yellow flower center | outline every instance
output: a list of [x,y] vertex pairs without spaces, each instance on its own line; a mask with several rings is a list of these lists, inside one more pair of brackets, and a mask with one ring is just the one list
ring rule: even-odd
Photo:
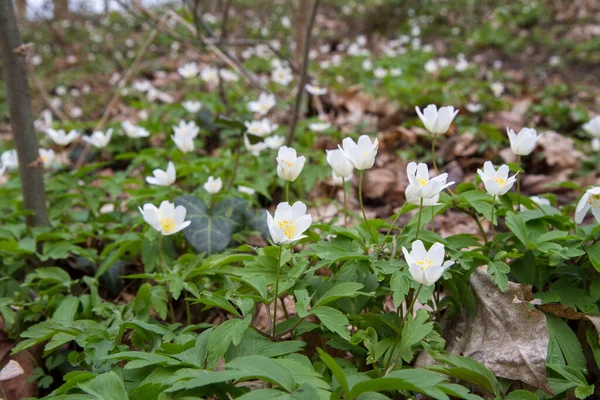
[[433,266],[433,262],[427,258],[425,258],[425,259],[421,261],[417,261],[416,264],[420,266],[422,271],[426,271],[424,270],[429,269]]
[[289,239],[292,239],[294,235],[295,231],[295,229],[291,221],[289,220],[283,220],[277,222],[280,228]]
[[295,164],[289,161],[284,161],[284,164],[289,167],[292,168],[294,165]]
[[428,179],[424,178],[417,178],[417,180],[422,188],[424,186],[428,183]]
[[493,178],[493,179],[500,187],[504,187],[506,182],[506,179],[498,177]]
[[266,111],[270,108],[269,107],[267,104],[263,103],[259,105],[259,109],[262,111]]
[[255,134],[261,133],[260,132],[260,128],[255,126],[252,126],[250,129],[250,133]]
[[369,150],[365,150],[363,153],[363,154],[365,157],[371,152]]
[[162,229],[165,234],[171,233],[175,228],[176,225],[174,220],[171,218],[166,217],[160,219],[160,224]]
[[593,194],[595,195],[591,195],[588,200],[588,203],[594,207],[600,207],[600,194]]
[[48,157],[46,156],[40,156],[42,160],[44,163],[48,162]]

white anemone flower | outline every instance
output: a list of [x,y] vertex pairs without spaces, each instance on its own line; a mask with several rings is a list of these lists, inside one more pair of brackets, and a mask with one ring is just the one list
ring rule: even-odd
[[248,137],[245,133],[244,138],[244,143],[247,150],[254,156],[259,156],[261,152],[267,148],[268,147],[266,143],[267,142],[258,142],[254,144],[251,143]]
[[322,132],[330,128],[331,126],[332,125],[328,122],[317,122],[313,123],[310,123],[309,125],[309,129],[316,132]]
[[[532,196],[531,195],[530,200],[539,206],[551,206],[551,202],[547,199],[542,197],[536,196]],[[522,203],[520,206],[520,211],[525,211],[528,209]]]
[[203,103],[199,101],[195,101],[190,100],[182,102],[182,105],[187,112],[192,113],[196,113],[202,109],[203,105]]
[[228,82],[236,82],[239,80],[239,76],[235,73],[231,71],[226,69],[222,69],[221,71],[220,69],[220,76],[223,81]]
[[285,141],[285,137],[284,137],[280,135],[272,135],[274,136],[267,137],[264,141],[265,147],[274,150],[274,149],[278,149],[283,145]]
[[55,158],[55,154],[54,150],[50,149],[46,149],[40,148],[39,151],[39,156],[43,163],[45,167],[49,167],[53,162]]
[[112,129],[108,129],[105,133],[101,131],[96,131],[90,136],[86,136],[82,137],[82,140],[89,144],[93,145],[95,147],[100,149],[106,147],[110,143],[112,135]]
[[180,132],[176,132],[175,134],[171,136],[172,139],[176,145],[178,149],[184,153],[193,152],[195,147],[194,142],[194,136],[184,134]]
[[327,93],[327,88],[321,87],[317,85],[312,85],[308,83],[305,86],[305,88],[311,95],[316,96],[321,96]]
[[262,120],[257,120],[249,122],[248,121],[244,122],[247,129],[247,133],[260,137],[264,137],[269,135],[278,128],[278,125],[273,123],[267,118],[263,118]]
[[63,129],[56,130],[49,128],[45,132],[55,144],[62,146],[68,145],[80,136],[79,132],[72,130],[67,134]]
[[352,162],[355,168],[359,170],[365,170],[371,168],[374,164],[375,157],[378,149],[378,139],[375,139],[372,143],[370,138],[366,134],[359,137],[357,144],[350,138],[343,139],[342,144],[339,148],[347,159]]
[[430,199],[435,197],[439,197],[440,192],[444,189],[454,184],[455,182],[446,183],[448,175],[447,173],[442,174],[430,179],[427,164],[411,162],[407,166],[407,174],[411,189],[411,196],[415,196],[420,200],[415,204],[419,205],[421,200]]
[[258,100],[249,102],[247,106],[249,111],[263,115],[267,114],[276,104],[275,96],[271,94],[265,93],[260,93]]
[[17,169],[19,165],[17,153],[15,149],[11,149],[13,150],[8,150],[2,153],[0,157],[1,163],[1,165],[9,171],[11,171]]
[[542,135],[538,135],[535,129],[528,128],[524,128],[517,134],[511,129],[507,128],[507,133],[509,137],[512,152],[516,155],[525,156],[530,154],[534,149],[537,141]]
[[256,193],[256,190],[247,186],[239,185],[237,188],[239,192],[252,196]]
[[218,70],[217,68],[208,66],[209,67],[205,67],[201,70],[200,75],[201,79],[208,83],[212,85],[218,85],[220,79],[219,76]]
[[485,161],[483,170],[479,169],[477,171],[483,182],[486,190],[490,195],[495,196],[503,195],[511,189],[516,180],[516,174],[511,177],[508,177],[509,171],[509,167],[506,165],[501,165],[496,171],[491,161]]
[[600,115],[593,118],[582,126],[583,129],[594,138],[600,138]]
[[122,122],[121,126],[127,136],[130,138],[136,139],[137,138],[148,137],[150,134],[145,128],[135,125],[128,121],[123,121],[125,122]]
[[213,176],[209,176],[207,180],[208,181],[203,184],[203,187],[207,192],[211,194],[215,194],[219,192],[222,188],[223,184],[222,185],[222,180],[220,177],[215,179]]
[[287,67],[278,67],[273,70],[271,76],[271,80],[275,83],[283,86],[287,86],[293,79],[293,74],[291,69]]
[[336,149],[334,150],[326,150],[326,158],[333,171],[335,176],[341,180],[342,178],[348,180],[352,175],[354,169],[354,165],[344,156],[341,150]]
[[145,221],[153,228],[165,236],[174,234],[184,229],[191,224],[191,221],[185,221],[187,211],[185,207],[181,205],[175,207],[174,203],[164,200],[158,208],[151,203],[144,204],[143,208],[139,208]]
[[278,166],[277,167],[277,173],[280,178],[291,182],[295,181],[303,169],[306,159],[304,156],[297,156],[296,150],[290,147],[283,146],[279,148],[278,155],[276,158]]
[[199,132],[199,128],[194,121],[187,122],[187,123],[183,121],[179,121],[178,125],[172,127],[175,134],[183,137],[190,137],[195,140]]
[[586,191],[580,200],[576,208],[575,215],[575,221],[578,225],[582,222],[586,214],[591,210],[592,213],[597,221],[600,222],[600,186],[591,188]]
[[401,248],[409,268],[412,278],[417,282],[426,286],[430,286],[436,283],[443,274],[445,270],[454,264],[454,261],[448,260],[444,262],[445,254],[445,250],[444,245],[438,242],[434,243],[428,252],[421,240],[417,240],[412,243],[412,248],[410,252],[405,248]]
[[197,64],[193,62],[191,63],[187,63],[178,68],[178,72],[184,79],[188,79],[193,78],[197,76],[199,72],[199,68]]
[[174,164],[171,162],[169,162],[166,170],[157,169],[153,170],[153,176],[146,177],[146,180],[149,184],[161,186],[169,186],[173,184],[176,180],[176,170]]
[[312,223],[312,219],[311,215],[306,213],[307,209],[306,205],[302,201],[298,201],[291,206],[287,202],[279,203],[273,217],[267,210],[267,225],[273,241],[277,244],[284,244],[291,243],[306,237],[303,233],[309,228]]
[[448,130],[459,110],[455,110],[453,106],[440,107],[438,111],[437,105],[430,104],[421,112],[420,108],[416,106],[416,112],[428,131],[434,134],[445,134]]

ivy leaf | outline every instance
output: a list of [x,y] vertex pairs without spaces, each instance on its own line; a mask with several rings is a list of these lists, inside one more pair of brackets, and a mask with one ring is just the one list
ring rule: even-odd
[[238,231],[245,225],[246,219],[246,211],[249,205],[247,201],[240,199],[232,198],[228,198],[216,204],[209,210],[207,206],[202,200],[195,196],[182,196],[175,199],[175,204],[184,206],[187,211],[186,219],[192,222],[183,232],[187,240],[197,252],[201,253],[214,254],[226,248],[232,240],[232,235]]

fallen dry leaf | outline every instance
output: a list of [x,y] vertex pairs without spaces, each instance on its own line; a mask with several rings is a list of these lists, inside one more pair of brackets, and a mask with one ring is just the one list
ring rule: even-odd
[[[475,316],[467,316],[465,312],[448,330],[447,352],[471,357],[491,370],[496,376],[513,380],[518,380],[545,391],[551,393],[546,374],[546,359],[549,340],[549,335],[544,314],[538,310],[529,308],[526,302],[533,297],[529,286],[509,282],[505,292],[500,291],[490,275],[481,269],[477,269],[471,274],[470,283],[473,293],[478,301]],[[431,364],[433,360],[425,356],[420,356],[417,363],[421,366]]]

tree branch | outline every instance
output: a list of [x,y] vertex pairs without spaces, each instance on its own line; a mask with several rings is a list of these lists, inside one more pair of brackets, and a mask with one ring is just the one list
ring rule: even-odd
[[292,121],[290,125],[290,130],[287,139],[287,146],[291,145],[294,138],[299,117],[301,104],[305,86],[307,81],[307,73],[309,61],[309,56],[311,41],[312,30],[317,10],[319,4],[319,0],[314,0],[311,10],[310,18],[306,27],[304,43],[303,61],[301,66],[302,72],[298,85],[294,107],[292,117]]

